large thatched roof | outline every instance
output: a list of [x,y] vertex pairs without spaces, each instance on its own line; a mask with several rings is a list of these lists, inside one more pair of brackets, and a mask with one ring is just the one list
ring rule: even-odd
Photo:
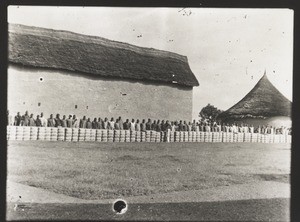
[[226,111],[220,114],[218,118],[224,120],[234,119],[249,118],[264,118],[278,116],[286,116],[291,117],[292,102],[290,101],[277,90],[274,86],[268,79],[266,73],[264,75],[254,87],[243,99],[233,106]]
[[9,62],[32,67],[60,69],[71,71],[77,71],[83,73],[97,75],[103,77],[124,78],[144,81],[147,80],[170,84],[177,84],[185,86],[198,86],[199,84],[188,64],[187,57],[174,53],[148,48],[139,47],[98,37],[83,35],[75,33],[14,24],[9,24]]

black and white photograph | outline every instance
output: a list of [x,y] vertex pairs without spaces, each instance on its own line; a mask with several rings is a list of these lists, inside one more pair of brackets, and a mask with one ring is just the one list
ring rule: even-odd
[[7,124],[6,128],[7,148],[6,221],[31,220],[55,221],[80,220],[110,221],[114,220],[131,221],[290,221],[293,80],[294,10],[286,8],[115,7],[93,6],[38,6],[10,5],[7,9],[8,37],[7,80]]

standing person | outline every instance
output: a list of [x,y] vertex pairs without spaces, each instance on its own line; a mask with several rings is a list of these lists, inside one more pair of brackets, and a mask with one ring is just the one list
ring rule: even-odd
[[196,126],[196,120],[194,119],[192,123],[191,130],[192,131],[196,131],[197,124]]
[[247,123],[245,126],[245,130],[244,131],[245,133],[249,133],[249,127]]
[[140,125],[141,132],[142,130],[143,132],[146,131],[146,126],[145,119],[143,119],[141,124]]
[[266,132],[266,130],[264,129],[266,129],[264,125],[261,127],[261,134],[265,134]]
[[184,131],[188,131],[188,125],[185,120],[183,124],[184,126],[183,127]]
[[15,119],[14,122],[15,127],[16,126],[20,126],[21,124],[21,117],[20,112],[17,112],[17,114],[14,119]]
[[135,131],[135,123],[133,118],[129,126],[130,127],[130,131]]
[[221,131],[224,132],[225,132],[225,124],[223,122],[221,126]]
[[29,118],[30,118],[28,114],[28,111],[25,111],[25,113],[22,117],[22,121],[23,125],[22,123],[23,126],[28,126],[29,124]]
[[28,126],[36,126],[35,120],[33,116],[33,114],[31,114],[29,120]]
[[114,130],[114,126],[115,122],[114,123],[114,118],[110,118],[112,119],[108,122],[108,129],[113,130]]
[[267,124],[266,130],[266,134],[271,134],[271,127],[268,125]]
[[72,124],[73,124],[73,128],[78,128],[79,126],[79,122],[76,116],[77,115],[73,115],[73,119]]
[[60,114],[57,114],[55,120],[55,127],[61,127],[61,123]]
[[192,123],[190,122],[188,122],[187,129],[187,131],[192,131]]
[[72,115],[69,115],[69,117],[66,121],[67,125],[68,128],[72,128],[73,126],[73,122]]
[[92,129],[97,129],[98,125],[97,118],[94,118],[93,122],[92,123]]
[[7,125],[12,126],[13,124],[13,118],[10,114],[8,109],[7,112]]
[[61,126],[65,128],[66,126],[67,128],[67,124],[66,115],[63,115],[63,118],[61,120]]
[[161,125],[160,123],[161,127],[161,131],[166,131],[166,125],[165,120],[162,120]]
[[236,130],[234,130],[234,125],[229,125],[228,128],[228,132],[238,133],[236,132],[238,132],[238,128],[236,126]]
[[252,124],[249,128],[250,133],[254,133],[254,128]]
[[137,119],[135,127],[135,131],[141,131],[141,129],[139,119]]
[[48,122],[46,118],[44,116],[42,111],[40,115],[41,122],[42,126],[41,124],[42,127],[47,127],[48,126]]
[[206,123],[205,130],[207,132],[211,132],[211,128],[209,122],[207,125]]
[[86,122],[86,128],[88,129],[92,129],[92,121],[91,123],[90,118],[88,118]]
[[175,131],[180,131],[179,128],[179,124],[177,120],[174,122],[174,127]]
[[259,125],[256,130],[256,132],[260,134],[261,133],[261,129],[260,125]]
[[198,122],[196,122],[196,126],[195,131],[198,132],[200,131],[200,121]]
[[120,115],[118,121],[119,125],[119,129],[122,130],[123,130],[123,121]]
[[156,130],[157,124],[156,125],[156,121],[155,119],[151,125],[151,130]]
[[236,123],[233,123],[232,127],[232,131],[233,133],[237,133],[238,131],[238,126],[237,128]]
[[108,129],[108,119],[109,118],[105,117],[103,122],[102,123],[102,129]]
[[175,124],[172,120],[171,125],[171,131],[173,131],[174,133],[175,130],[176,125]]
[[116,130],[120,130],[120,128],[119,119],[116,119],[116,121],[114,125],[114,129]]
[[77,115],[73,115],[72,126],[74,128],[79,128],[79,121],[76,116]]
[[103,124],[103,121],[99,116],[97,124],[97,129],[104,129],[102,128]]
[[218,126],[217,122],[215,122],[213,123],[214,131],[214,132],[218,132]]
[[204,132],[205,128],[204,130],[204,124],[201,120],[199,127],[199,131],[202,132]]
[[37,115],[36,121],[36,125],[37,127],[41,127],[42,125],[42,123],[39,115]]
[[169,121],[170,120],[166,120],[166,123],[164,125],[164,131],[165,133],[163,135],[164,138],[163,139],[164,142],[170,142],[170,132],[172,127]]
[[72,128],[73,126],[73,124],[72,115],[69,115],[69,118],[67,120],[67,126],[68,128]]
[[271,126],[270,129],[270,134],[272,134],[273,136],[274,132],[274,127]]
[[48,127],[54,127],[55,125],[55,121],[53,117],[53,113],[52,115],[51,113],[50,118],[48,118],[47,124],[48,122]]
[[166,131],[170,130],[171,131],[172,130],[172,126],[170,122],[169,121],[168,119],[165,124],[165,128],[164,131]]
[[151,130],[151,127],[152,123],[150,118],[149,118],[147,123],[146,124],[146,130]]
[[184,131],[184,127],[182,121],[183,120],[180,120],[178,126],[178,130],[180,131]]
[[84,117],[81,119],[80,118],[79,128],[86,128],[86,124],[87,120],[86,121],[86,116],[82,116]]
[[158,120],[156,126],[156,128],[154,130],[158,132],[161,132],[162,130],[160,120]]
[[128,130],[130,126],[129,119],[125,119],[127,120],[123,123],[123,128],[124,130]]

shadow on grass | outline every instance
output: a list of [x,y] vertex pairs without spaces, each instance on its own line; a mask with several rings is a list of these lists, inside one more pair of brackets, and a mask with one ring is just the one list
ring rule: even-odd
[[253,174],[256,176],[265,181],[273,181],[286,183],[290,183],[290,174]]

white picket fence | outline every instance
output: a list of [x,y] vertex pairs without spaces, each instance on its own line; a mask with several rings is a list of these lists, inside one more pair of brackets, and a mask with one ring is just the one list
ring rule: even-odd
[[139,131],[119,130],[92,129],[70,128],[39,127],[16,126],[7,126],[7,140],[30,140],[53,141],[85,141],[108,142],[219,142],[230,143],[234,142],[269,143],[291,143],[291,135],[284,135],[278,134],[274,135],[270,134],[246,133],[209,132],[197,132],[193,131],[187,132],[172,131],[164,132],[149,131],[143,132]]

